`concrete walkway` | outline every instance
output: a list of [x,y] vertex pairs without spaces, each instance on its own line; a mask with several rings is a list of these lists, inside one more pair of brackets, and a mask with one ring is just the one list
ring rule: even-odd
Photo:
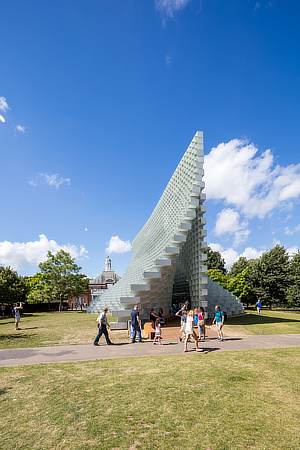
[[[155,345],[148,341],[132,344],[128,342],[109,346],[101,342],[100,346],[86,345],[80,345],[16,349],[0,350],[0,367],[46,363],[58,363],[104,359],[119,358],[183,354],[183,344],[174,339],[172,340],[164,340],[164,346]],[[268,335],[231,337],[225,338],[225,341],[220,342],[213,338],[200,342],[200,346],[206,354],[213,351],[230,351],[296,347],[300,347],[300,334],[287,334],[285,335]],[[189,343],[187,348],[191,351],[185,355],[196,353],[194,343]]]

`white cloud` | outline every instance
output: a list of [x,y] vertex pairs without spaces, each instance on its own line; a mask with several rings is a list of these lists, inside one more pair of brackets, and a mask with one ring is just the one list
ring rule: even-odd
[[295,246],[293,246],[289,248],[288,247],[287,251],[290,257],[291,257],[295,254],[298,253],[299,249],[299,247]]
[[82,244],[78,250],[78,247],[72,244],[60,245],[55,240],[50,240],[43,234],[39,235],[39,240],[31,242],[31,241],[25,243],[4,241],[0,243],[0,263],[6,266],[8,265],[16,269],[22,266],[35,265],[46,260],[47,251],[50,251],[55,254],[62,249],[70,254],[72,258],[81,259],[88,259],[87,251]]
[[234,233],[241,228],[240,224],[239,223],[239,216],[238,212],[233,210],[234,209],[227,208],[229,209],[224,209],[219,213],[217,215],[217,219],[215,228],[215,232],[218,236],[219,235],[226,233]]
[[255,217],[264,218],[266,214],[280,206],[287,206],[290,201],[300,196],[300,164],[283,167],[279,165],[274,167],[273,156],[270,149],[257,156],[258,148],[251,143],[237,139],[233,139],[227,143],[221,143],[205,156],[205,177],[207,200],[225,201],[225,204],[232,206],[247,217]]
[[233,263],[237,261],[240,257],[244,256],[247,260],[260,258],[259,257],[262,255],[263,251],[259,251],[251,247],[247,247],[244,251],[243,253],[239,253],[233,248],[228,248],[224,250],[224,248],[218,243],[209,243],[208,246],[214,251],[218,251],[221,255],[221,256],[225,261],[225,266],[227,270],[230,270]]
[[123,241],[117,236],[112,236],[107,244],[108,244],[108,248],[107,246],[106,251],[108,254],[115,253],[120,253],[118,254],[125,253],[131,251],[132,246],[131,245],[130,241]]
[[225,268],[229,271],[231,267],[234,262],[238,260],[239,256],[238,252],[237,252],[232,248],[231,248],[221,252],[222,259],[223,257],[225,261]]
[[26,128],[26,127],[20,125],[16,125],[15,128],[15,133],[18,132],[22,132],[24,135]]
[[221,252],[222,259],[223,257],[225,261],[225,266],[227,270],[231,269],[233,263],[237,261],[240,257],[244,257],[248,260],[252,259],[256,259],[258,258],[263,254],[263,250],[259,251],[251,247],[247,247],[244,251],[244,252],[240,254],[232,248],[226,249],[227,250]]
[[172,18],[176,13],[185,8],[185,7],[188,3],[191,0],[155,0],[155,3],[156,7],[164,16]]
[[54,174],[50,175],[45,173],[39,173],[35,180],[31,180],[28,182],[31,186],[35,186],[34,187],[38,185],[40,181],[46,182],[49,186],[54,187],[57,189],[62,185],[65,184],[70,186],[71,182],[70,178],[63,178],[58,175],[59,174]]
[[256,259],[260,257],[263,253],[265,251],[261,250],[259,251],[251,247],[247,247],[244,251],[240,256],[242,256],[246,258],[248,260],[252,259]]
[[0,110],[5,113],[8,110],[10,110],[10,107],[8,105],[5,97],[1,96],[0,99]]
[[234,241],[233,245],[234,247],[238,247],[239,245],[247,240],[249,235],[252,232],[248,229],[243,229],[245,230],[240,230],[235,233]]
[[223,250],[223,247],[218,243],[209,243],[208,245],[213,251],[220,252],[220,254]]
[[286,227],[284,233],[284,234],[288,235],[292,235],[296,232],[300,232],[300,224],[299,224],[292,230],[290,230],[289,227]]

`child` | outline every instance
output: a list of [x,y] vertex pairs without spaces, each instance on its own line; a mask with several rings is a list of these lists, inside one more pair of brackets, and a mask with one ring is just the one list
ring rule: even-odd
[[160,318],[157,318],[155,322],[155,337],[153,343],[153,345],[156,345],[157,340],[159,341],[159,345],[163,345],[163,343],[161,341],[162,337],[161,336],[161,323]]
[[205,312],[203,307],[201,307],[199,308],[198,317],[198,325],[199,337],[199,341],[201,338],[202,333],[203,335],[203,340],[205,340]]
[[197,327],[198,321],[198,309],[196,309],[198,308],[194,309],[194,327]]
[[203,351],[198,348],[198,341],[197,336],[195,332],[193,327],[194,323],[194,314],[192,310],[190,311],[189,312],[186,321],[185,335],[184,344],[184,352],[186,352],[188,351],[187,347],[187,343],[188,343],[190,337],[193,336],[195,340],[196,350],[198,352]]

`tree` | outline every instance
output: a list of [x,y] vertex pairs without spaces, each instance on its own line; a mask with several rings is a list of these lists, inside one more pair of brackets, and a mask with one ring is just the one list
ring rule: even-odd
[[50,310],[50,301],[55,299],[55,293],[50,285],[44,283],[42,275],[38,273],[33,276],[26,278],[27,294],[26,299],[29,303],[34,304],[41,303],[47,301],[49,305]]
[[236,262],[234,262],[229,273],[228,274],[229,277],[232,278],[243,272],[243,271],[247,266],[248,268],[248,261],[245,257],[241,256]]
[[[39,263],[39,267],[40,271],[37,275],[39,280],[39,286],[41,283],[44,287],[40,290],[40,286],[37,290],[40,291],[40,295],[44,292],[53,299],[58,299],[60,303],[59,308],[60,312],[62,308],[62,301],[86,290],[89,285],[89,278],[85,275],[78,272],[82,269],[74,263],[75,258],[71,258],[70,254],[62,250],[53,255],[49,250],[47,254],[47,259],[45,262]],[[37,292],[37,298],[39,295]]]
[[291,283],[287,291],[287,302],[289,306],[299,307],[300,305],[300,251],[298,250],[299,251],[295,254],[293,256],[290,263],[290,283]]
[[229,281],[227,275],[225,275],[220,271],[222,270],[212,269],[208,269],[206,273],[212,280],[216,282],[220,285],[226,289],[227,289],[228,281]]
[[249,273],[247,277],[249,281],[249,285],[256,297],[262,301],[264,305],[271,307],[275,305],[279,305],[286,304],[287,300],[286,294],[290,281],[289,257],[287,252],[283,246],[276,245],[275,247],[268,252],[266,252],[254,263],[250,267]]
[[208,258],[206,262],[208,269],[215,269],[220,271],[225,275],[227,271],[225,267],[225,261],[222,257],[220,253],[221,252],[214,251],[208,246],[205,250],[204,248],[204,253],[207,254]]
[[239,273],[234,277],[229,279],[228,281],[227,288],[229,291],[243,302],[249,304],[251,301],[251,290],[247,282],[247,276],[249,271],[249,267],[247,267],[240,273]]
[[16,271],[9,267],[0,266],[0,299],[1,303],[3,302],[7,303],[14,302],[20,302],[25,300],[26,291],[24,279],[18,275]]

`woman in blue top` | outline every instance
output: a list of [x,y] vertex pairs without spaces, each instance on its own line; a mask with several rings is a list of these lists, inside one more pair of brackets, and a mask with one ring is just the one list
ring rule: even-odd
[[224,314],[224,312],[220,310],[220,306],[218,305],[216,306],[215,307],[215,314],[212,324],[216,323],[217,330],[218,334],[218,338],[216,338],[220,341],[223,341],[224,337],[223,336]]

